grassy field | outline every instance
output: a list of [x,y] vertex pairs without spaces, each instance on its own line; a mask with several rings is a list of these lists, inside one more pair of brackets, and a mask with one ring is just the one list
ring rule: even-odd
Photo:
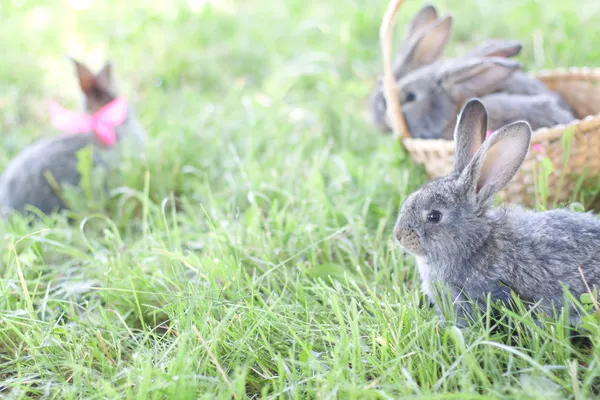
[[[124,162],[110,199],[93,199],[71,223],[64,217],[50,217],[29,225],[22,217],[0,223],[0,397],[75,399],[313,398],[376,399],[414,398],[459,399],[490,398],[589,398],[600,392],[600,323],[589,322],[590,340],[569,340],[566,326],[552,320],[539,329],[528,316],[510,316],[523,324],[514,329],[493,330],[487,317],[467,330],[441,326],[433,310],[424,307],[413,260],[405,256],[390,239],[399,203],[425,180],[425,174],[390,137],[378,134],[367,121],[367,97],[381,66],[377,31],[386,0],[314,0],[63,1],[5,1],[0,7],[0,125],[1,139],[0,168],[33,139],[50,134],[45,104],[51,97],[73,107],[79,99],[72,66],[62,56],[70,54],[100,68],[106,56],[114,61],[122,90],[131,100],[151,137],[145,162]],[[443,11],[453,11],[457,27],[448,55],[459,54],[486,37],[519,38],[525,46],[521,59],[527,70],[567,66],[597,66],[600,61],[600,5],[599,1],[447,0],[434,2]],[[399,14],[403,25],[422,3],[408,0]]]

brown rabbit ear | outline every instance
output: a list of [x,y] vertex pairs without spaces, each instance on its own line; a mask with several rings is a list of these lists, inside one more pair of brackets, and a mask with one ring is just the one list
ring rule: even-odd
[[438,17],[437,11],[433,5],[427,4],[416,14],[410,22],[407,29],[407,33],[406,37],[408,38],[414,35],[421,29],[434,22]]
[[440,57],[450,38],[452,29],[452,16],[448,15],[443,18],[438,20],[419,31],[418,35],[411,37],[406,49],[397,57],[394,63],[394,73],[397,79],[409,72],[421,66],[429,64],[435,61]]
[[112,65],[110,62],[107,62],[100,71],[96,74],[95,79],[97,86],[101,89],[108,91],[110,90],[113,84],[113,80]]
[[76,68],[76,72],[81,90],[85,93],[90,93],[95,85],[95,76],[86,65],[73,58],[68,56],[68,57],[74,64]]
[[522,45],[519,41],[513,40],[498,39],[494,40],[490,40],[483,43],[467,54],[467,57],[498,57],[509,58],[518,55],[522,49]]
[[458,118],[454,134],[456,150],[453,171],[454,174],[460,174],[471,161],[485,140],[487,128],[487,112],[482,102],[478,99],[470,99],[464,106]]
[[504,83],[520,66],[518,62],[504,58],[491,57],[487,58],[473,58],[447,63],[440,71],[438,77],[443,87],[455,101],[463,101],[470,98],[482,96],[493,92],[501,88]]

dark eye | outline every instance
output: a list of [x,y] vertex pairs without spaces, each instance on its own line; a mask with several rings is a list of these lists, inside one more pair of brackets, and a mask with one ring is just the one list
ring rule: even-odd
[[405,103],[406,102],[411,102],[415,100],[416,98],[415,94],[412,92],[408,92],[406,95]]
[[431,210],[427,215],[427,222],[436,223],[438,223],[441,219],[442,215],[441,212],[440,212],[436,210]]

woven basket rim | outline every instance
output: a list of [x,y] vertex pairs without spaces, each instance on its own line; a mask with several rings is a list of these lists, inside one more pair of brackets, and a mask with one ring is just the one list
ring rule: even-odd
[[[600,80],[600,68],[582,67],[570,67],[568,68],[560,68],[549,70],[543,70],[530,73],[530,75],[538,79],[573,80]],[[582,119],[576,119],[566,124],[560,124],[550,127],[540,128],[532,132],[531,143],[538,143],[542,141],[555,139],[563,134],[568,129],[579,125],[584,122],[588,123],[595,122],[600,123],[600,111],[599,113],[586,116]],[[447,148],[454,148],[454,140],[438,139],[421,139],[410,137],[401,139],[403,143],[409,143],[416,147]]]

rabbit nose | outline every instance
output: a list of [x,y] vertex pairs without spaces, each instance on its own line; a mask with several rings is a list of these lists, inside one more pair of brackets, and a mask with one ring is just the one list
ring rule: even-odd
[[397,240],[402,247],[409,252],[416,255],[423,255],[424,251],[421,245],[417,234],[414,229],[409,226],[398,226],[394,229],[394,233]]
[[398,226],[394,231],[396,239],[400,242],[402,242],[405,237],[411,236],[411,232],[413,235],[415,231],[408,226]]

